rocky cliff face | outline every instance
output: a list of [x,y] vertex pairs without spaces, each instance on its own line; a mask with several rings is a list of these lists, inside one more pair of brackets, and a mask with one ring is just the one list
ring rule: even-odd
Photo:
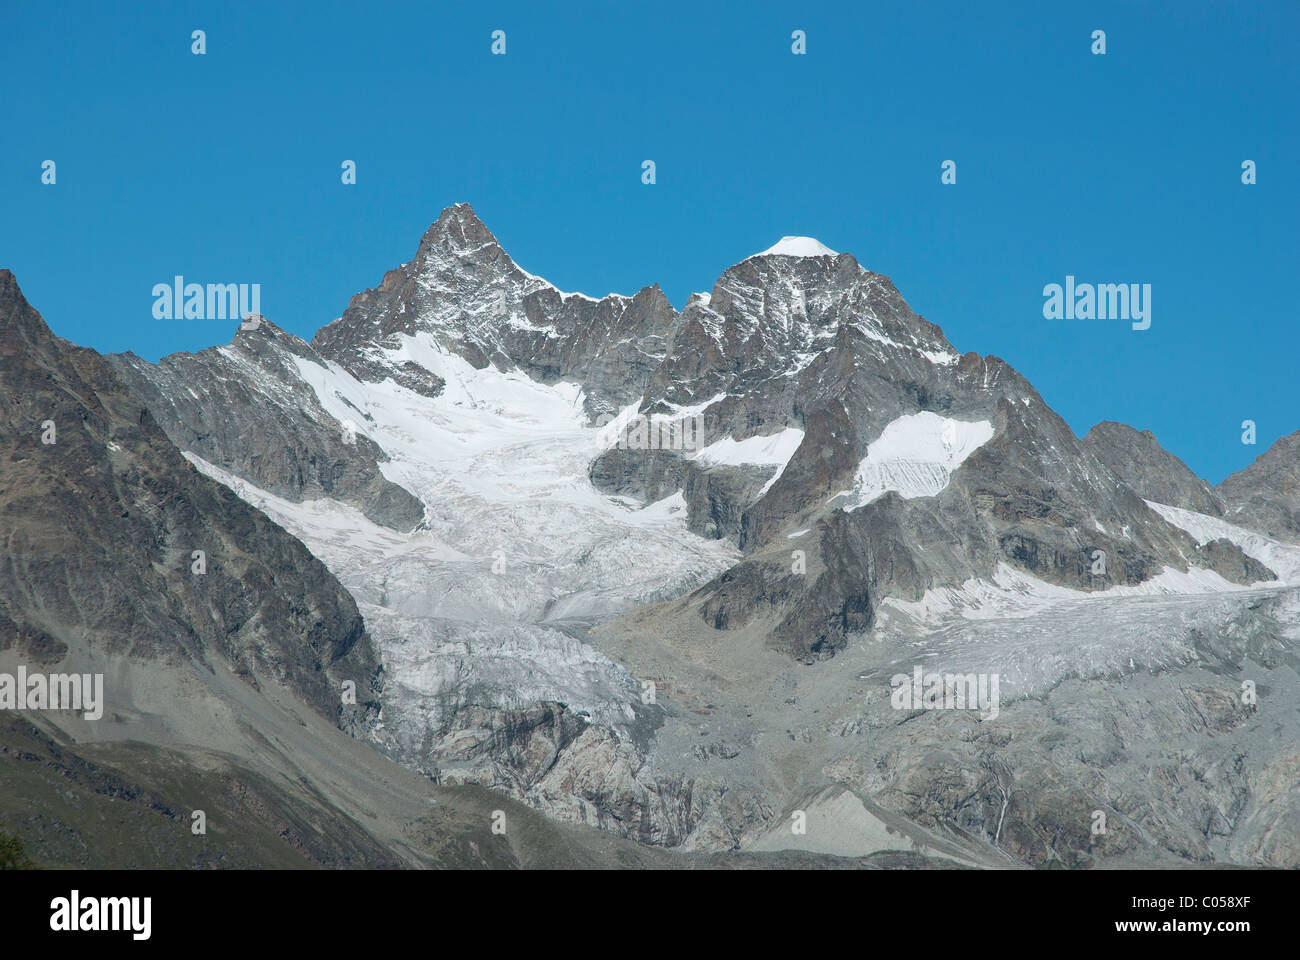
[[1138,431],[1127,425],[1106,421],[1095,425],[1083,439],[1083,444],[1118,477],[1145,499],[1213,516],[1222,516],[1224,511],[1223,499],[1210,484],[1196,476],[1182,461],[1162,447],[1150,431]]
[[1290,544],[1300,540],[1300,432],[1280,439],[1248,467],[1234,474],[1215,487],[1195,475],[1182,461],[1161,447],[1149,430],[1140,432],[1122,424],[1103,422],[1092,428],[1083,442],[1103,463],[1145,499],[1210,516]]
[[1300,431],[1278,440],[1249,467],[1225,479],[1217,489],[1228,505],[1224,519],[1277,539],[1293,543],[1300,542]]
[[518,368],[544,384],[573,380],[587,388],[587,408],[592,417],[611,414],[637,396],[662,357],[676,314],[658,286],[647,287],[632,297],[611,294],[598,300],[582,294],[563,292],[518,267],[466,203],[446,209],[423,237],[413,260],[387,273],[379,287],[356,295],[338,320],[320,329],[311,345],[360,380],[378,382],[388,377],[420,394],[438,396],[443,382],[402,348],[414,339],[461,355],[477,369],[492,363],[502,369]]
[[423,518],[423,505],[405,489],[385,479],[379,465],[388,458],[363,432],[367,417],[365,410],[354,410],[354,421],[334,419],[321,406],[313,389],[301,377],[297,360],[323,362],[309,345],[259,316],[243,321],[231,344],[191,354],[179,353],[152,365],[131,353],[108,358],[135,393],[148,405],[171,440],[182,450],[192,452],[265,490],[296,501],[330,498],[357,506],[370,520],[400,530],[412,530]]
[[[699,411],[705,421],[705,453],[612,449],[594,463],[590,476],[603,489],[653,497],[676,485],[686,491],[691,530],[706,536],[733,536],[748,556],[743,564],[696,592],[701,619],[716,629],[729,629],[765,611],[772,617],[771,641],[801,659],[826,657],[872,623],[876,605],[889,596],[916,601],[930,588],[993,575],[1002,562],[1056,585],[1088,591],[1141,583],[1169,569],[1210,568],[1233,583],[1268,579],[1273,575],[1229,544],[1209,552],[1148,508],[1134,488],[1082,443],[1021,376],[999,358],[957,353],[934,325],[914,314],[889,279],[863,269],[852,256],[825,251],[812,256],[767,252],[726,270],[708,296],[692,298],[637,410],[643,419],[671,421]],[[742,472],[746,453],[721,466],[708,457],[717,446],[731,450],[788,432],[799,439],[785,462],[747,466],[770,481],[760,486]],[[915,435],[933,427],[932,443],[895,442],[902,425]],[[982,430],[991,434],[966,450],[966,436]],[[817,556],[791,559],[792,547]],[[789,543],[800,529],[819,532]]]
[[[0,653],[49,668],[65,663],[102,664],[115,658],[210,669],[220,661],[250,685],[281,684],[333,722],[354,726],[373,720],[379,701],[381,666],[351,596],[304,546],[226,488],[197,474],[159,427],[147,407],[101,356],[56,338],[22,295],[12,272],[0,271],[0,506],[5,532],[5,568],[0,579]],[[359,709],[344,712],[340,687],[345,680],[355,683]]]

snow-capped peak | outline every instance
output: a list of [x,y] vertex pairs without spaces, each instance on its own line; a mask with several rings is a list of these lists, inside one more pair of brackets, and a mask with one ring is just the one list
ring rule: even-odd
[[489,262],[502,273],[508,274],[512,268],[533,285],[533,289],[548,288],[555,291],[564,300],[575,297],[594,302],[612,298],[631,300],[630,296],[612,292],[601,298],[581,292],[561,290],[544,278],[522,268],[502,246],[467,201],[443,209],[439,217],[427,230],[421,242],[421,252],[427,251],[421,267],[426,272],[441,272],[450,276],[465,269],[459,261],[468,258]]
[[814,238],[797,236],[783,236],[779,242],[755,256],[773,256],[777,255],[802,257],[838,256],[837,252],[827,247]]

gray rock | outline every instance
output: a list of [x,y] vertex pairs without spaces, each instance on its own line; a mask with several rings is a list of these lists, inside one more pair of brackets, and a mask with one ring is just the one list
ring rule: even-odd
[[1163,449],[1150,431],[1138,431],[1126,425],[1105,420],[1094,426],[1083,439],[1083,446],[1144,499],[1218,517],[1223,516],[1224,508],[1222,498],[1209,483],[1196,476],[1180,459]]
[[299,357],[325,364],[310,346],[261,317],[255,329],[240,329],[229,346],[166,356],[155,366],[130,353],[107,357],[177,446],[275,495],[295,501],[328,497],[355,506],[374,522],[403,531],[414,529],[424,516],[423,505],[405,489],[385,479],[378,466],[388,458],[364,433],[365,411],[357,410],[352,432],[323,409],[314,391],[302,380],[293,359]]
[[478,369],[492,363],[505,370],[517,367],[543,384],[575,379],[588,388],[587,409],[592,416],[611,415],[637,397],[662,357],[676,314],[656,284],[630,297],[612,294],[597,300],[578,294],[566,294],[518,267],[466,203],[445,209],[422,239],[413,260],[387,273],[379,287],[355,295],[340,318],[317,332],[311,344],[323,356],[340,364],[360,379],[378,382],[389,376],[418,392],[436,397],[442,385],[414,365],[395,367],[381,351],[397,344],[401,336],[427,335],[436,345],[461,356]]
[[1226,478],[1217,489],[1227,503],[1226,520],[1283,541],[1294,543],[1300,542],[1300,430],[1277,441],[1249,467]]
[[[4,398],[0,483],[0,514],[4,517],[9,547],[0,587],[0,650],[50,665],[67,657],[199,665],[210,672],[219,662],[252,687],[268,684],[286,686],[323,717],[355,729],[377,716],[383,670],[352,597],[302,544],[226,488],[198,474],[157,425],[147,408],[103,357],[55,337],[21,293],[12,272],[0,270],[0,393]],[[345,680],[355,683],[359,710],[344,711],[340,687]],[[194,573],[193,551],[204,551],[205,573]],[[49,423],[57,430],[54,444],[41,442]]]

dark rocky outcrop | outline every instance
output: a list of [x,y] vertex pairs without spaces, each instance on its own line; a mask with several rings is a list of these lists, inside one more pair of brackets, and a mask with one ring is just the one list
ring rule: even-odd
[[[5,556],[0,578],[0,652],[12,648],[47,665],[64,655],[195,665],[208,671],[220,660],[251,686],[280,683],[333,723],[364,723],[377,712],[382,669],[352,597],[302,544],[226,488],[198,474],[157,425],[147,407],[100,355],[56,338],[21,293],[12,272],[0,270],[0,516],[3,520]],[[363,710],[344,713],[340,689],[344,680],[354,681]],[[204,573],[195,573],[195,551],[203,551]]]

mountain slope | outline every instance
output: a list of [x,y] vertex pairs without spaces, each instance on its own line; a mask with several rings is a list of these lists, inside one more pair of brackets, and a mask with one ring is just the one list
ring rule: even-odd
[[1225,519],[1277,539],[1293,543],[1300,542],[1300,430],[1277,441],[1249,467],[1226,478],[1217,490],[1228,504]]
[[[148,410],[99,355],[56,339],[22,295],[11,272],[0,272],[0,461],[4,464],[0,508],[5,524],[6,565],[0,583],[0,621],[6,649],[50,665],[73,659],[85,670],[114,656],[210,670],[215,659],[228,664],[249,684],[282,683],[330,720],[355,725],[377,708],[381,669],[353,600],[305,547],[225,488],[198,475],[156,425]],[[340,691],[344,679],[356,684],[359,707],[345,718]]]
[[375,522],[400,530],[412,530],[423,518],[423,505],[405,489],[385,479],[379,465],[387,457],[355,426],[365,423],[365,411],[353,411],[352,431],[326,413],[296,370],[295,358],[322,361],[307,344],[259,316],[242,323],[231,344],[191,354],[174,354],[153,365],[130,353],[108,358],[139,397],[163,415],[159,421],[175,444],[274,493],[298,501],[328,497],[354,505]]
[[1222,516],[1224,512],[1222,497],[1205,481],[1196,476],[1182,461],[1164,449],[1150,431],[1138,431],[1124,424],[1105,421],[1094,426],[1083,439],[1083,444],[1117,476],[1146,499],[1212,516]]
[[[1169,710],[1170,689],[1197,656],[1200,630],[1239,630],[1284,552],[1183,520],[1106,464],[1112,453],[1080,439],[1004,360],[960,353],[881,276],[813,242],[790,242],[736,264],[676,314],[653,286],[633,297],[568,295],[517,267],[466,204],[444,210],[411,260],[351,302],[343,316],[272,364],[228,366],[220,375],[251,379],[245,397],[311,394],[309,420],[335,430],[354,415],[381,474],[427,507],[418,530],[382,529],[347,499],[290,497],[251,480],[238,434],[189,457],[202,472],[235,488],[311,547],[353,594],[380,649],[387,678],[375,744],[402,763],[449,784],[486,784],[566,821],[591,824],[646,843],[689,849],[735,849],[770,840],[785,814],[802,802],[857,809],[823,791],[849,781],[867,796],[892,788],[894,808],[946,775],[907,742],[910,737],[867,680],[930,642],[930,655],[989,663],[1019,677],[1006,725],[967,741],[940,805],[905,813],[970,827],[983,854],[998,846],[996,749],[1042,722],[1028,702],[1072,675],[1081,678],[1063,713],[1135,670],[1155,670],[1141,741],[1154,757],[1164,738],[1195,735],[1195,712]],[[1037,772],[1028,808],[1012,808],[1026,837],[1014,855],[1031,863],[1049,855],[1030,811],[1057,777],[1067,777],[1072,803],[1089,803],[1070,758],[1016,751]],[[1164,788],[1138,790],[1169,822],[1164,834],[1129,840],[1132,856],[1230,856],[1196,841]],[[908,762],[885,784],[848,761],[867,735]],[[935,722],[934,738],[964,738],[960,720]],[[1212,674],[1196,673],[1199,698],[1219,702]],[[1218,652],[1223,677],[1242,668],[1236,649]],[[1214,786],[1210,801],[1230,809],[1242,794]],[[1291,643],[1271,624],[1263,641],[1279,652]],[[882,818],[864,803],[861,828],[871,835]],[[163,394],[149,404],[161,419],[176,417]],[[1170,463],[1153,459],[1149,473],[1173,473]],[[1285,841],[1269,857],[1289,857]]]

